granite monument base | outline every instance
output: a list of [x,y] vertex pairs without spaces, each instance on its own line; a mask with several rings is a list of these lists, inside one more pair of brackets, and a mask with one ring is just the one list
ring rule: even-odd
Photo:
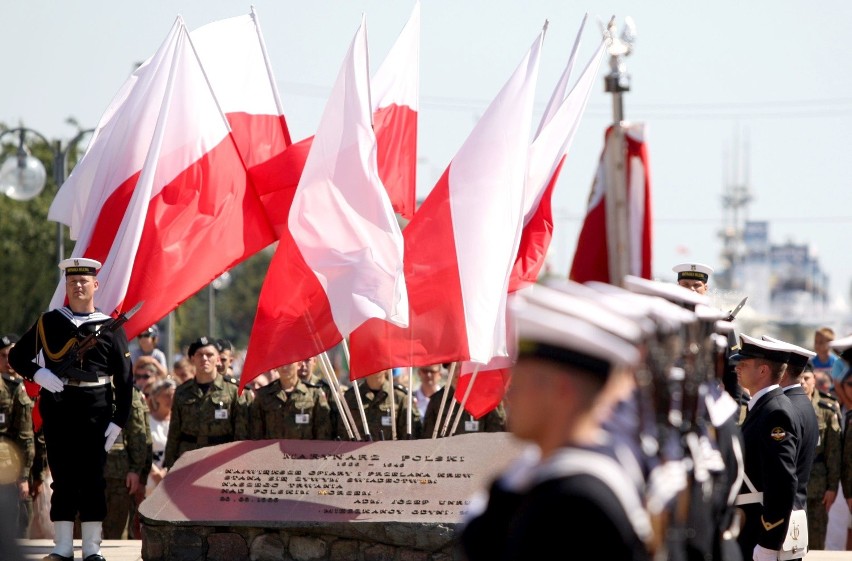
[[145,561],[245,560],[448,561],[457,558],[454,537],[477,492],[484,491],[489,483],[523,448],[509,433],[487,433],[454,436],[450,438],[363,443],[357,442],[282,440],[242,441],[197,450],[183,455],[139,510],[143,527],[142,556]]

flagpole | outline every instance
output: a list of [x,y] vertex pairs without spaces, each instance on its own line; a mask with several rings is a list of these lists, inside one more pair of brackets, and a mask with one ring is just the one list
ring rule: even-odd
[[630,76],[626,70],[625,57],[632,52],[633,24],[631,19],[627,17],[621,37],[616,35],[615,16],[609,22],[606,33],[609,41],[608,51],[610,55],[610,72],[605,78],[605,92],[612,94],[613,124],[605,155],[606,173],[608,177],[606,197],[606,225],[610,284],[622,286],[624,277],[630,274],[631,259],[628,227],[629,221],[627,194],[626,159],[626,148],[624,128],[624,111],[622,93],[630,91]]

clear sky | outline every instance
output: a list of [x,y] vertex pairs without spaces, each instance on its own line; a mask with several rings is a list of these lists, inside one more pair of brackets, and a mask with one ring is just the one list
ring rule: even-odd
[[[697,7],[687,2],[568,2],[564,0],[422,0],[420,146],[417,194],[425,197],[486,107],[529,47],[545,20],[549,20],[538,89],[537,121],[564,66],[583,14],[591,14],[580,57],[587,59],[598,40],[598,19],[634,17],[639,32],[634,52],[627,61],[633,89],[625,97],[625,117],[648,122],[654,217],[654,275],[672,280],[671,265],[688,259],[717,266],[723,215],[721,198],[736,138],[748,146],[748,177],[754,199],[747,216],[755,220],[770,220],[770,241],[811,244],[818,251],[836,297],[849,298],[852,267],[848,254],[852,209],[848,167],[852,105],[852,79],[844,42],[852,23],[852,2],[826,0],[817,4],[788,0],[742,2],[722,0]],[[249,12],[251,4],[220,0],[124,2],[118,1],[6,2],[0,18],[0,33],[6,46],[0,100],[0,123],[29,126],[52,138],[67,140],[76,130],[65,122],[71,116],[85,128],[93,127],[136,63],[147,58],[159,47],[179,14],[191,30],[211,21]],[[292,136],[297,140],[314,133],[329,91],[363,12],[367,17],[372,71],[376,70],[409,16],[414,1],[392,0],[255,0]],[[552,261],[556,273],[567,273],[607,124],[611,121],[611,100],[602,87],[606,62],[553,197],[557,220]]]

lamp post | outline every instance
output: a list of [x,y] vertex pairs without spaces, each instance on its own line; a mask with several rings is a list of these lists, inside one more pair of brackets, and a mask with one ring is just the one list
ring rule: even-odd
[[216,291],[223,290],[227,288],[231,283],[232,279],[230,273],[226,271],[208,284],[208,334],[212,337],[216,337],[215,330],[215,295]]
[[[95,129],[80,130],[63,148],[61,140],[51,141],[44,135],[32,129],[24,127],[18,127],[3,132],[0,136],[0,141],[5,135],[18,134],[18,148],[15,154],[6,159],[0,168],[0,189],[7,196],[15,200],[25,201],[33,199],[41,193],[46,183],[46,174],[44,164],[37,158],[31,155],[26,145],[27,136],[31,135],[39,138],[53,149],[53,175],[58,190],[67,178],[67,157],[70,151],[74,150],[85,135],[92,133]],[[57,263],[64,259],[64,233],[62,223],[57,223],[56,245]],[[61,270],[59,276],[61,282]]]

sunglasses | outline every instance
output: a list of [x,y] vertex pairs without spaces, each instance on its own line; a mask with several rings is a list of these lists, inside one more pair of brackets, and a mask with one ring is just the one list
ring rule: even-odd
[[133,376],[135,378],[147,379],[151,377],[151,374],[147,373],[134,373]]

